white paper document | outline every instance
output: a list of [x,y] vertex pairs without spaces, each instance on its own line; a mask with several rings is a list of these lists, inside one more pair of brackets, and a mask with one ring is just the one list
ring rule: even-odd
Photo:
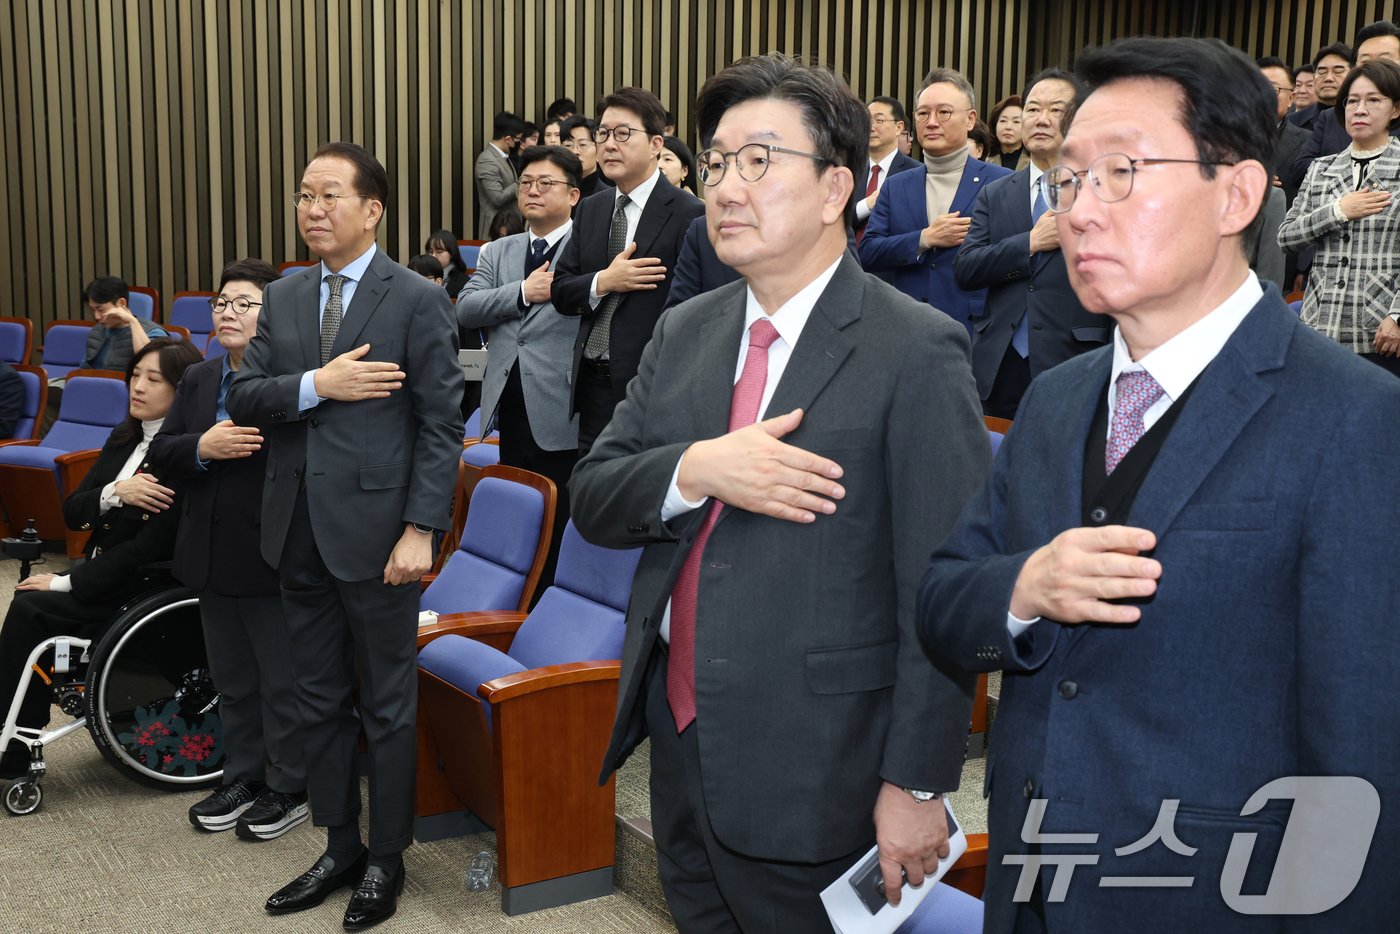
[[[945,797],[941,802],[946,810],[949,832],[949,855],[940,861],[936,873],[927,876],[917,889],[905,882],[902,890],[900,904],[896,907],[888,905],[882,894],[875,893],[869,874],[872,863],[878,868],[878,847],[874,847],[820,894],[836,934],[891,934],[914,913],[938,882],[967,850],[966,836],[955,820],[951,807]],[[871,903],[881,905],[873,914],[853,883],[861,879],[866,880],[867,896]]]

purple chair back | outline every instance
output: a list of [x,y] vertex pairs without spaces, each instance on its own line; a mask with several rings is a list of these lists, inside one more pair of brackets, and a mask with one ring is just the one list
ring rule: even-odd
[[464,449],[461,456],[463,462],[470,466],[482,468],[499,463],[500,451],[499,445],[480,442]]
[[128,296],[128,307],[135,317],[148,321],[153,320],[154,308],[154,299],[148,294],[141,292],[131,291]]
[[988,435],[991,446],[993,457],[996,456],[1004,438],[1003,434],[994,430],[988,429]]
[[459,244],[459,254],[465,266],[469,269],[475,269],[478,263],[481,246],[476,244],[470,245]]
[[212,331],[213,324],[211,311],[208,301],[208,296],[182,295],[176,297],[172,302],[166,317],[166,323],[188,329],[191,342],[196,348],[204,348]]
[[616,550],[591,545],[578,534],[571,521],[567,524],[560,549],[554,584],[548,588],[517,633],[507,654],[527,669],[576,661],[620,659],[625,629],[625,614],[641,549]]
[[1295,313],[1300,315],[1302,310],[1303,300],[1299,299],[1288,303],[1290,307]]
[[14,321],[2,321],[0,325],[0,360],[13,364],[18,363],[28,363],[28,340],[29,334],[21,323]]
[[43,439],[43,447],[58,449],[64,452],[102,448],[112,429],[127,417],[129,410],[128,388],[125,382],[114,379],[98,377],[78,377],[66,382],[57,420]]
[[17,371],[24,388],[24,407],[11,435],[10,439],[29,439],[33,437],[36,421],[44,414],[38,409],[41,390],[40,380],[37,374],[27,371]]
[[442,613],[517,609],[538,546],[544,510],[544,498],[538,489],[496,477],[486,477],[476,485],[458,549],[449,559],[438,576],[420,598],[420,609]]
[[86,341],[92,326],[64,325],[55,325],[45,332],[43,354],[41,364],[51,380],[65,377],[68,372],[82,365],[86,351]]
[[211,334],[208,338],[207,344],[204,349],[203,354],[206,359],[213,359],[224,356],[227,352],[223,346],[217,339],[215,335]]

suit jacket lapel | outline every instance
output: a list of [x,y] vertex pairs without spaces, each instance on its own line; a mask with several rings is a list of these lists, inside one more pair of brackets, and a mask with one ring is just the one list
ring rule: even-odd
[[801,407],[806,412],[852,351],[854,343],[842,330],[860,317],[865,285],[864,275],[858,263],[846,252],[836,272],[817,301],[784,370],[783,375],[765,413],[767,418]]
[[[556,265],[559,257],[563,255],[573,231],[572,227],[557,243],[550,258],[551,270]],[[542,308],[549,308],[553,314],[553,307],[550,301],[532,304],[522,316],[522,323],[539,313]],[[521,245],[526,255],[513,258],[517,269],[523,269],[526,256],[529,252],[529,236],[528,230]]]
[[1298,321],[1271,289],[1249,314],[1200,377],[1184,412],[1163,444],[1131,509],[1131,524],[1151,530],[1160,537],[1233,444],[1247,424],[1275,392],[1271,383],[1259,375],[1283,366],[1288,345]]
[[988,165],[981,161],[969,156],[966,163],[959,186],[949,210],[951,212],[959,212],[962,217],[970,216],[976,194],[981,188]]
[[296,290],[293,308],[310,310],[305,313],[299,313],[296,317],[304,368],[308,370],[320,367],[320,319],[319,312],[321,277],[324,267],[320,262],[297,275]]
[[1033,215],[1029,180],[1030,174],[1029,169],[1023,169],[1014,174],[1008,186],[1008,196],[1013,198],[1013,204],[1025,223],[1024,229],[1028,230],[1034,225],[1035,219]]
[[651,255],[648,251],[671,214],[671,205],[678,192],[663,176],[658,176],[656,183],[640,217],[633,239],[638,245],[633,257],[643,257]]
[[379,307],[383,297],[387,294],[389,282],[397,265],[387,258],[381,249],[376,251],[364,275],[358,284],[349,306],[345,309],[342,326],[332,346],[331,357],[339,356],[359,345],[358,338]]

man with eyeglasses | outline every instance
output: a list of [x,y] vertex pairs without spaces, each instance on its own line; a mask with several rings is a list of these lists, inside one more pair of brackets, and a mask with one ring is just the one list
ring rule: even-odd
[[606,779],[649,734],[653,822],[663,888],[680,931],[830,932],[819,893],[878,843],[889,900],[899,902],[901,869],[916,886],[948,851],[941,793],[957,789],[966,742],[973,681],[959,671],[936,672],[925,664],[913,633],[912,600],[921,568],[986,472],[989,456],[961,328],[863,271],[846,249],[857,173],[868,159],[869,111],[835,74],[776,54],[742,59],[705,82],[696,104],[709,232],[719,258],[745,277],[673,308],[661,319],[623,404],[573,476],[573,519],[586,539],[611,547],[644,547],[631,591],[615,727],[603,770]]
[[525,128],[524,121],[511,112],[503,111],[496,114],[493,123],[492,139],[477,157],[474,167],[475,190],[478,210],[478,237],[488,241],[492,236],[490,222],[501,209],[514,203],[517,195],[516,172],[509,155],[518,138]]
[[893,176],[879,193],[858,250],[863,267],[915,299],[929,304],[959,321],[971,337],[974,321],[983,317],[986,289],[964,290],[954,277],[953,262],[968,232],[974,200],[985,185],[1012,172],[1006,168],[974,158],[968,150],[968,135],[976,121],[975,92],[965,77],[953,69],[934,68],[926,77],[915,107],[915,129],[924,153],[924,173],[908,172]]
[[1251,60],[1215,39],[1127,39],[1081,54],[1077,73],[1090,88],[1043,183],[1074,290],[1086,308],[1116,321],[1113,345],[1067,361],[1032,382],[987,482],[933,558],[917,600],[921,635],[937,663],[1006,673],[987,769],[990,794],[985,931],[1376,931],[1390,928],[1400,908],[1400,860],[1390,843],[1400,831],[1400,745],[1387,741],[1400,717],[1400,651],[1394,638],[1400,591],[1374,559],[1392,553],[1400,518],[1393,466],[1400,462],[1400,432],[1385,429],[1400,411],[1400,388],[1390,376],[1311,329],[1247,268],[1247,240],[1270,185],[1277,97]]
[[[286,913],[313,908],[339,888],[354,887],[343,921],[348,929],[364,928],[393,915],[405,878],[402,853],[412,841],[415,796],[418,581],[431,565],[433,532],[450,527],[450,506],[462,436],[459,407],[464,379],[457,359],[457,328],[446,291],[389,258],[374,245],[389,193],[387,172],[373,154],[350,142],[324,144],[310,160],[293,199],[300,236],[322,262],[266,286],[258,325],[227,399],[227,413],[238,424],[263,426],[270,451],[262,500],[262,555],[279,572],[304,730],[309,797],[315,825],[328,828],[328,847],[312,868],[273,894],[265,903],[268,913]],[[362,727],[368,744],[370,803],[368,850],[359,833],[361,798],[355,746]]]
[[582,169],[579,188],[581,197],[574,206],[574,216],[583,200],[602,189],[616,186],[598,169],[597,144],[592,137],[597,128],[596,122],[582,115],[571,115],[561,126],[561,145],[579,158]]
[[642,352],[663,309],[678,252],[691,219],[704,211],[703,203],[672,186],[660,173],[656,158],[663,145],[665,110],[654,94],[641,88],[623,87],[602,99],[594,140],[598,144],[601,170],[617,188],[600,191],[582,201],[575,217],[575,232],[560,255],[550,293],[557,313],[580,318],[569,376],[572,396],[570,411],[579,414],[579,453],[585,454],[612,416],[637,368]]
[[484,245],[474,274],[460,294],[455,307],[459,328],[489,328],[487,366],[482,391],[482,433],[500,429],[500,462],[547,476],[555,482],[558,496],[553,544],[539,586],[540,592],[552,582],[557,549],[569,516],[568,481],[578,457],[578,424],[570,409],[568,384],[564,376],[570,364],[578,327],[574,319],[556,314],[550,295],[557,257],[565,248],[574,228],[569,216],[579,197],[580,159],[562,147],[531,147],[522,154],[519,206],[528,230]]
[[[1400,28],[1387,19],[1366,25],[1357,33],[1354,55],[1345,45],[1338,43],[1320,52],[1316,62],[1318,109],[1311,127],[1312,138],[1300,150],[1294,160],[1296,178],[1300,186],[1308,168],[1315,159],[1341,152],[1351,144],[1351,139],[1336,109],[1339,90],[1353,66],[1375,59],[1387,60],[1400,65]],[[1400,136],[1400,121],[1391,127],[1391,136]]]
[[858,179],[857,192],[863,192],[863,198],[857,201],[855,210],[856,218],[855,235],[858,244],[863,237],[865,227],[880,190],[885,182],[892,174],[920,168],[921,164],[900,151],[897,146],[899,136],[907,130],[906,114],[903,105],[893,97],[881,96],[873,99],[868,105],[871,117],[869,160],[862,178]]
[[1072,74],[1051,68],[1034,77],[1021,97],[1023,108],[1021,127],[1022,145],[1031,165],[985,187],[975,202],[969,233],[953,265],[960,287],[987,290],[986,315],[974,323],[972,362],[985,415],[1012,419],[1031,378],[1075,355],[1103,345],[1110,338],[1106,321],[1083,310],[1070,286],[1053,213],[1049,211],[1039,185],[1040,177],[1058,161],[1065,115],[1073,106],[1079,88]]

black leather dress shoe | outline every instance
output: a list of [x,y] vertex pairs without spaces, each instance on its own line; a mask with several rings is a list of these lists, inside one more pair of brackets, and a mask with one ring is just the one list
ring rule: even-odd
[[375,925],[392,916],[396,911],[398,895],[402,893],[406,878],[404,867],[401,862],[391,878],[377,867],[369,867],[365,872],[363,878],[353,894],[344,916],[343,925],[346,930],[361,930]]
[[280,889],[266,900],[265,909],[269,914],[280,914],[300,911],[320,905],[330,893],[342,888],[356,884],[364,875],[368,861],[368,850],[362,850],[359,857],[339,871],[332,871],[332,863],[324,856],[318,859],[311,869]]

